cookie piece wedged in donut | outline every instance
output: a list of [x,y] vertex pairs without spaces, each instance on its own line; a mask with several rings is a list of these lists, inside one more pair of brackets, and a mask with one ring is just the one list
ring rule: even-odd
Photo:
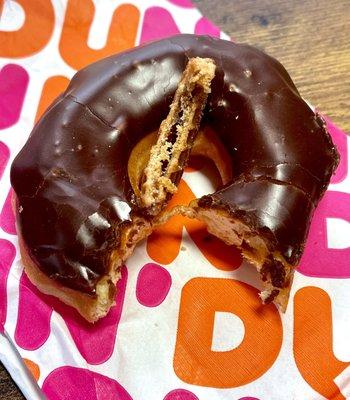
[[151,148],[149,160],[144,173],[144,181],[142,185],[140,199],[143,206],[147,208],[150,214],[157,214],[162,208],[169,195],[176,192],[176,177],[181,173],[187,161],[189,153],[198,130],[203,110],[210,92],[210,85],[215,73],[215,65],[213,60],[196,57],[189,60],[175,94],[168,116],[160,125],[157,142]]

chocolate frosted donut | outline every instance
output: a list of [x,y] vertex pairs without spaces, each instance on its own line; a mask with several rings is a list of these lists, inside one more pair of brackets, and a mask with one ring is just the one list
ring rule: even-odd
[[[273,300],[285,307],[293,270],[300,260],[313,212],[325,190],[338,162],[338,154],[322,121],[302,99],[288,74],[279,62],[253,47],[203,36],[179,35],[148,44],[97,62],[76,73],[67,89],[49,108],[35,127],[26,144],[13,162],[11,180],[16,196],[17,225],[25,267],[30,279],[44,292],[53,294],[74,307],[88,320],[93,321],[106,314],[113,301],[119,266],[129,254],[136,242],[151,232],[155,217],[141,202],[129,180],[128,161],[134,147],[149,134],[157,130],[169,111],[169,107],[189,59],[199,57],[212,59],[216,66],[215,74],[201,124],[214,131],[228,152],[234,176],[215,193],[199,199],[188,208],[188,214],[206,221],[210,231],[227,242],[237,244],[249,260],[256,264],[265,282],[265,290],[261,296],[268,302]],[[177,184],[188,155],[188,151],[173,181]]]

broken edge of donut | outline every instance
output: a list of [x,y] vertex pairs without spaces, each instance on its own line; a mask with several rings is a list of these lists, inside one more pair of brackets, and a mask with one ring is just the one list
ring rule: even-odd
[[96,284],[96,296],[91,296],[85,293],[79,292],[63,285],[43,273],[31,257],[30,257],[20,233],[18,231],[19,244],[23,266],[31,282],[43,293],[48,295],[57,297],[61,301],[67,305],[75,308],[81,316],[91,323],[95,323],[106,315],[115,302],[116,292],[116,283],[121,277],[121,268],[124,262],[132,253],[137,243],[149,235],[152,229],[149,222],[141,218],[136,217],[129,223],[121,229],[121,236],[120,245],[110,255],[110,267],[109,272]]
[[215,75],[215,64],[213,60],[205,58],[192,58],[188,62],[177,89],[168,115],[165,120],[161,123],[156,144],[151,149],[149,160],[144,172],[139,200],[142,206],[147,209],[149,214],[154,215],[159,212],[170,195],[176,192],[177,188],[176,184],[188,159],[192,145],[199,128],[203,110],[206,104],[207,98],[211,90],[211,82]]
[[241,220],[232,215],[224,209],[212,207],[199,206],[200,200],[191,201],[190,207],[182,207],[179,211],[188,217],[200,220],[206,224],[208,232],[219,238],[228,245],[234,245],[241,250],[243,257],[248,261],[255,266],[262,280],[263,286],[260,296],[264,304],[268,304],[274,302],[282,312],[286,312],[295,267],[287,262],[279,252],[271,250],[264,239],[260,234],[253,232],[251,228]]
[[[43,273],[29,253],[22,237],[21,231],[19,226],[17,226],[17,232],[22,262],[25,271],[30,281],[44,294],[56,297],[65,304],[76,309],[82,317],[91,323],[95,323],[106,315],[114,304],[117,292],[116,283],[121,279],[121,269],[125,261],[132,253],[138,242],[150,235],[153,229],[154,229],[149,221],[135,215],[129,222],[118,225],[115,229],[120,232],[119,237],[119,243],[109,256],[109,270],[107,274],[100,279],[96,286],[96,292],[94,296],[72,289],[63,285],[56,280]],[[15,213],[18,211],[15,194],[12,198],[12,206]]]

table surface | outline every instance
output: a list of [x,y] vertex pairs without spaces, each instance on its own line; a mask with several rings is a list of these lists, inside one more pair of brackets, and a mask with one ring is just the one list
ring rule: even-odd
[[[300,91],[302,96],[318,107],[321,112],[326,114],[341,128],[350,133],[350,0],[344,0],[193,0],[203,13],[236,41],[245,42],[258,47],[280,60],[289,72]],[[24,399],[0,362],[0,400],[15,400]]]

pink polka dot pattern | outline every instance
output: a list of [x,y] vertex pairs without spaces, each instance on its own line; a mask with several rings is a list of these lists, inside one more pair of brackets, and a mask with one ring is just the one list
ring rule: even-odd
[[238,399],[240,400],[260,400],[258,398],[252,397],[244,397],[242,398]]
[[189,0],[167,0],[171,3],[185,8],[192,8],[194,7],[191,1]]
[[298,270],[301,273],[308,276],[313,276],[321,278],[350,278],[350,270],[349,266],[350,252],[350,247],[341,249],[328,248],[328,238],[327,219],[338,219],[346,221],[350,224],[350,194],[341,192],[331,191],[327,191],[315,211],[311,224],[309,234],[307,238],[305,249]]
[[170,273],[164,268],[158,265],[159,264],[150,263],[143,266],[139,273],[137,280],[136,291],[136,296],[140,304],[141,304],[147,307],[155,307],[161,304],[165,299],[170,289],[172,281]]
[[61,315],[65,322],[74,342],[81,354],[88,363],[93,364],[99,364],[109,359],[113,351],[116,338],[117,330],[122,311],[124,300],[127,278],[127,270],[123,266],[122,273],[122,278],[118,281],[117,290],[116,304],[110,311],[107,316],[93,325],[88,323],[72,308],[65,305],[51,296],[44,295],[35,288],[24,273],[21,275],[20,286],[19,303],[17,323],[15,333],[15,339],[17,344],[22,348],[28,350],[34,350],[43,345],[50,335],[50,321],[53,309]]
[[115,305],[105,317],[92,325],[84,320],[76,311],[69,307],[62,307],[62,304],[56,300],[56,304],[55,308],[63,317],[78,349],[87,362],[91,364],[99,364],[106,361],[111,357],[114,347],[124,302],[127,279],[127,269],[123,266],[121,279],[117,282],[117,295],[115,301]]
[[[147,42],[155,40],[164,38],[172,35],[180,33],[180,32],[172,16],[169,11],[161,7],[151,7],[146,10],[144,16],[142,29],[140,41],[141,44]],[[163,23],[159,23],[160,20]]]
[[1,142],[0,143],[0,179],[1,179],[7,164],[10,154],[9,148],[7,147],[5,143]]
[[15,217],[13,212],[12,203],[12,190],[10,190],[7,196],[4,204],[1,211],[0,218],[0,225],[3,230],[7,233],[14,235],[16,234]]
[[199,400],[198,397],[191,392],[187,390],[183,389],[175,389],[167,394],[164,398],[164,400]]
[[52,308],[41,299],[44,296],[32,285],[27,276],[23,273],[20,280],[19,298],[18,315],[14,338],[18,346],[26,350],[35,350],[44,344],[50,335],[50,320],[52,312]]
[[211,36],[220,38],[220,32],[219,28],[215,26],[212,22],[207,19],[203,17],[196,23],[195,29],[195,33],[199,35],[209,35]]
[[9,272],[16,253],[15,247],[8,241],[4,239],[0,239],[0,300],[0,333],[3,333],[4,325],[6,320],[7,310],[7,281]]
[[43,384],[42,389],[48,400],[103,400],[132,400],[132,398],[124,388],[115,380],[95,372],[90,371],[86,369],[67,366],[55,369],[47,376]]
[[14,64],[7,64],[0,70],[0,129],[4,129],[13,125],[18,121],[21,111],[23,103],[29,80],[29,76],[26,70],[21,66]]

